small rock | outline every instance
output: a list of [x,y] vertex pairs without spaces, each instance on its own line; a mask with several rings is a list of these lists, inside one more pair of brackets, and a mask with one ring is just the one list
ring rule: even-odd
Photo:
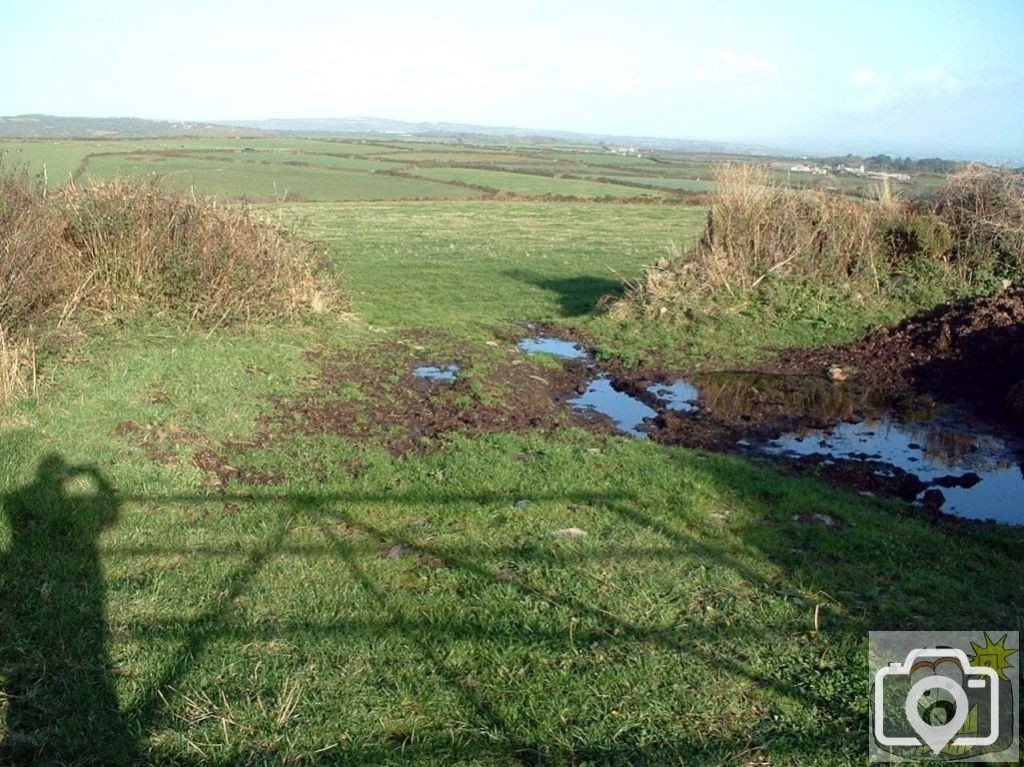
[[587,531],[575,527],[568,528],[552,531],[552,536],[560,538],[579,538],[587,536]]
[[413,554],[413,549],[403,545],[396,544],[386,549],[382,554],[382,558],[396,559]]
[[819,512],[806,513],[795,515],[790,520],[800,524],[817,524],[829,529],[836,529],[841,528],[844,524],[842,520],[831,515]]
[[951,488],[960,487],[965,489],[969,489],[981,482],[981,478],[976,472],[969,472],[959,476],[947,475],[933,479],[933,484],[946,488]]
[[487,341],[485,345],[493,347],[498,347],[500,344],[496,341],[490,340],[492,341]]
[[941,508],[945,501],[945,496],[940,490],[933,488],[924,492],[921,501],[925,508],[938,511]]
[[848,379],[848,375],[839,365],[832,365],[827,370],[827,376],[829,380],[835,383],[846,381]]
[[531,502],[527,500],[519,500],[514,503],[514,508],[519,509],[525,508]]

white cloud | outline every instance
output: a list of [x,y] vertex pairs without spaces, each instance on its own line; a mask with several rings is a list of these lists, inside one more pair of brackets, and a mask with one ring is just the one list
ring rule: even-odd
[[863,67],[850,71],[849,80],[856,89],[850,103],[852,110],[861,112],[896,106],[903,103],[925,99],[957,96],[965,90],[965,80],[953,70],[946,56],[929,65],[893,72]]
[[859,68],[850,73],[850,81],[857,86],[868,86],[875,82],[878,78],[878,74],[875,70],[868,68]]
[[774,63],[754,53],[738,54],[731,50],[723,50],[710,57],[709,61],[696,67],[693,73],[696,79],[703,82],[719,82],[761,76],[773,73],[775,69]]

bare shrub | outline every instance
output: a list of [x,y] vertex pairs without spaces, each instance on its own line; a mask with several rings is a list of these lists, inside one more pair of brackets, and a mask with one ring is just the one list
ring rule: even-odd
[[771,276],[827,277],[829,281],[868,282],[877,287],[885,270],[883,266],[885,245],[879,234],[885,223],[900,218],[900,205],[883,192],[876,201],[865,202],[817,190],[794,190],[777,181],[766,168],[752,164],[721,165],[715,171],[716,189],[703,235],[696,246],[688,249],[674,248],[671,256],[652,266],[630,291],[631,303],[644,307],[647,314],[698,305],[701,295],[720,293],[741,295],[755,288]]
[[952,258],[955,263],[971,273],[992,268],[1000,276],[1019,280],[1024,278],[1024,174],[1018,171],[1007,171],[979,165],[971,165],[952,175],[936,197],[933,211],[949,226],[953,236]]
[[[180,317],[206,326],[289,316],[305,311],[324,311],[336,303],[336,293],[322,274],[328,267],[327,259],[280,227],[273,225],[251,209],[159,188],[158,181],[116,181],[77,188],[72,185],[52,194],[21,169],[0,167],[0,339],[4,344],[0,366],[8,383],[15,370],[26,371],[26,350],[45,344],[46,335],[84,310],[112,315],[155,314]],[[0,396],[14,384],[0,384]]]
[[957,231],[934,210],[917,208],[897,199],[888,185],[879,186],[874,199],[863,200],[820,190],[796,190],[778,181],[766,167],[751,164],[719,165],[715,174],[717,191],[711,195],[711,207],[702,237],[693,248],[673,248],[670,256],[651,266],[637,282],[629,286],[627,298],[612,310],[622,317],[639,312],[647,316],[699,312],[709,296],[726,295],[739,302],[768,279],[794,278],[827,291],[861,297],[885,290],[893,273],[923,262],[937,264],[940,270],[948,269]]
[[158,182],[116,181],[80,189],[68,188],[61,194],[58,205],[64,218],[63,242],[73,250],[78,276],[89,281],[88,304],[105,311],[146,310],[188,316],[205,324],[290,315],[321,301],[316,277],[323,264],[316,261],[307,245],[257,217],[251,210],[160,188]]

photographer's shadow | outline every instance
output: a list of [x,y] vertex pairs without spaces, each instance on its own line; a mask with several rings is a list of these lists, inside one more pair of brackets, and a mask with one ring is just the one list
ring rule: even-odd
[[[115,522],[121,505],[115,490],[94,466],[73,467],[55,453],[40,460],[35,481],[0,499],[10,531],[10,545],[0,565],[0,677],[3,683],[1,706],[5,709],[6,727],[0,749],[0,762],[16,764],[53,764],[132,763],[134,750],[132,737],[117,702],[107,648],[106,593],[97,547],[100,532]],[[83,492],[68,493],[68,485],[74,481],[88,486]]]

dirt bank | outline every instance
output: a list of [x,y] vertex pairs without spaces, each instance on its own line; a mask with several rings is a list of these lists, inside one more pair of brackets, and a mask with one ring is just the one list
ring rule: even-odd
[[1024,433],[1024,403],[1018,401],[1024,392],[1024,287],[1016,287],[991,296],[940,307],[930,313],[905,320],[897,325],[876,328],[852,344],[812,350],[791,349],[781,354],[767,365],[770,369],[824,375],[830,366],[839,366],[855,386],[894,391],[913,391],[963,403],[980,413]]

